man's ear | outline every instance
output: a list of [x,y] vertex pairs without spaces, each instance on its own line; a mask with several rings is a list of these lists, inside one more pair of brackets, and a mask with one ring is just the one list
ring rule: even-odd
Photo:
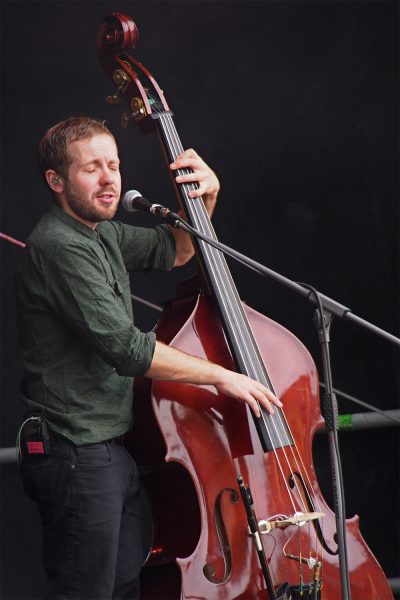
[[49,169],[45,172],[45,176],[48,184],[51,189],[55,192],[57,193],[61,193],[64,189],[64,185],[63,178],[57,174],[54,170]]

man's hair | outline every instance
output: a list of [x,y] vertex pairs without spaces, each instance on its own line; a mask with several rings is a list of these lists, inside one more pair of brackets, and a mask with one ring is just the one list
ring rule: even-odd
[[56,124],[47,131],[40,142],[38,149],[38,163],[41,174],[46,181],[45,172],[51,169],[64,178],[67,178],[69,165],[71,164],[71,159],[68,153],[68,146],[75,141],[85,139],[89,139],[96,135],[106,134],[115,139],[113,135],[106,125],[104,121],[84,116],[71,117]]

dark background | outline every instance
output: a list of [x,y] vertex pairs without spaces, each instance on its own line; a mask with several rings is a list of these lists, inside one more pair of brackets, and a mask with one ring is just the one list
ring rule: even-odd
[[[351,308],[355,314],[398,336],[398,2],[305,1],[285,2],[167,2],[1,2],[2,31],[1,176],[1,231],[24,241],[51,201],[35,169],[36,144],[48,126],[70,115],[87,114],[106,119],[118,138],[123,165],[124,189],[137,188],[146,196],[173,208],[177,205],[155,134],[142,136],[137,127],[119,128],[119,114],[126,108],[106,106],[104,99],[113,89],[96,56],[95,39],[101,17],[114,11],[130,13],[140,29],[141,41],[134,54],[155,75],[175,113],[175,121],[185,147],[193,146],[218,173],[223,187],[213,222],[220,240],[296,281],[307,282]],[[399,439],[397,427],[340,433],[348,517],[359,513],[363,535],[389,577],[399,577]],[[348,322],[335,320],[332,331],[332,361],[335,386],[385,410],[398,408],[398,356],[394,345]],[[2,599],[39,599],[43,591],[43,575],[40,558],[40,528],[36,510],[21,490],[16,463],[2,466]],[[15,326],[13,278],[19,248],[0,239],[2,274],[2,392],[2,447],[12,446],[24,411],[17,398],[21,369]],[[306,344],[320,368],[319,350],[312,320],[313,309],[305,300],[236,264],[231,265],[242,299],[293,331]],[[194,271],[193,265],[172,274],[137,276],[134,293],[159,304],[174,296],[176,283]],[[330,499],[329,472],[326,443],[322,435],[314,444],[317,471],[326,497]],[[158,314],[135,303],[138,325],[151,329]],[[120,219],[152,226],[151,218],[118,213]],[[339,398],[340,413],[363,410]]]

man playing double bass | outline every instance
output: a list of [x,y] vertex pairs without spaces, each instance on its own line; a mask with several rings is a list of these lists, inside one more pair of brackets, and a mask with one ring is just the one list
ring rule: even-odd
[[[195,253],[190,237],[184,232],[162,225],[152,228],[140,228],[112,221],[119,203],[121,188],[120,163],[115,139],[103,122],[87,117],[71,117],[50,128],[39,144],[39,163],[42,174],[52,193],[53,204],[30,235],[17,275],[17,299],[27,415],[20,432],[22,479],[26,493],[37,502],[43,527],[44,564],[48,580],[47,599],[84,599],[139,598],[139,575],[145,556],[143,544],[143,504],[136,465],[122,443],[124,434],[132,427],[132,380],[137,375],[178,382],[213,385],[222,393],[247,404],[258,415],[260,405],[273,413],[272,404],[281,405],[278,399],[261,384],[235,372],[176,350],[157,341],[154,332],[142,332],[134,325],[131,302],[128,271],[167,270],[185,264]],[[208,213],[213,213],[220,185],[215,174],[193,150],[186,150],[170,167],[172,171],[188,167],[193,173],[175,178],[179,182],[196,182],[199,187],[190,196],[203,196]],[[33,428],[37,436],[34,440],[28,434]]]

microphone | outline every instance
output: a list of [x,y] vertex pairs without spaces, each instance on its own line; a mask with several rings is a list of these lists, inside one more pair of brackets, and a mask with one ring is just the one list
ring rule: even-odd
[[179,216],[169,209],[159,204],[152,203],[152,202],[142,196],[138,190],[129,190],[123,194],[121,203],[124,209],[130,212],[141,211],[148,212],[160,216],[165,219],[179,219]]

